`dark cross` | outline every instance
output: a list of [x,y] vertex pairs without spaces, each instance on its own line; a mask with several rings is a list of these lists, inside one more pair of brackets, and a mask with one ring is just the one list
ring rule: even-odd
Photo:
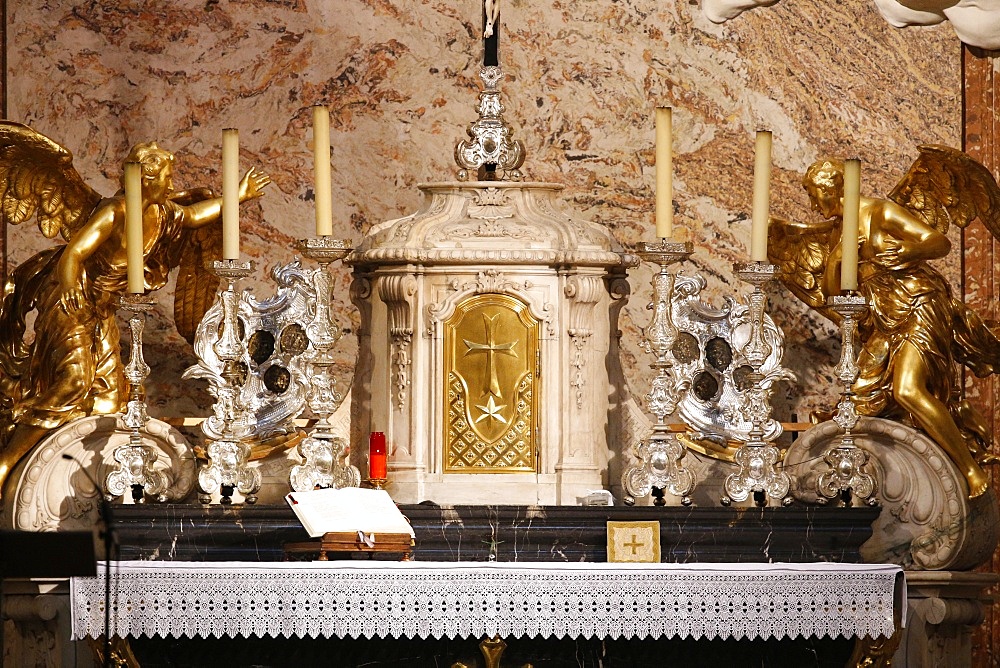
[[637,555],[637,548],[645,545],[637,541],[637,537],[634,532],[631,537],[631,542],[624,543],[624,547],[630,547],[633,556]]
[[499,41],[498,37],[499,29],[499,0],[484,0],[483,9],[484,61],[484,66],[499,66]]

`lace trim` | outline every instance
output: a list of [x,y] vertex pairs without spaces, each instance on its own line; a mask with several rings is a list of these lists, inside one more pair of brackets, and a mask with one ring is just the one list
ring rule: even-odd
[[[894,632],[894,605],[905,606],[905,585],[900,567],[888,565],[812,564],[565,564],[382,562],[248,563],[120,562],[113,565],[111,623],[114,634],[122,636],[202,637],[420,637],[600,637],[604,638],[685,637],[701,638],[888,637]],[[99,637],[104,631],[104,577],[72,579],[73,637]]]

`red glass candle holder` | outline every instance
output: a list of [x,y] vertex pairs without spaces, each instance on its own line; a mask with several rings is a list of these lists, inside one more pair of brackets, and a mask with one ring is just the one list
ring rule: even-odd
[[386,438],[384,432],[371,432],[369,442],[369,478],[377,488],[387,479],[387,457]]

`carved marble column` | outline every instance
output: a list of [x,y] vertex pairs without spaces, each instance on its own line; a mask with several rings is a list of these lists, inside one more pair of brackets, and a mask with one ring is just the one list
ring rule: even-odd
[[[414,275],[394,273],[378,277],[375,283],[378,297],[385,306],[388,341],[387,354],[375,360],[375,365],[382,370],[375,376],[388,379],[389,393],[375,401],[389,401],[382,411],[373,411],[372,416],[382,416],[371,421],[371,431],[384,431],[394,435],[390,438],[388,454],[395,470],[425,471],[429,465],[429,457],[411,447],[411,438],[398,435],[409,435],[417,426],[414,422],[422,420],[424,416],[413,413],[409,406],[413,373],[413,356],[414,314],[417,307],[417,280]],[[420,386],[416,391],[423,395],[428,388]],[[364,439],[359,448],[367,453]],[[370,306],[365,310],[370,312]]]
[[371,431],[385,431],[377,428],[372,419],[374,413],[372,405],[372,380],[375,362],[371,344],[372,336],[372,298],[373,289],[370,277],[359,275],[352,280],[349,290],[350,300],[360,313],[360,322],[356,329],[356,336],[358,340],[358,355],[351,388],[350,419],[350,462],[362,472],[368,472],[368,451],[365,445]]
[[586,480],[593,480],[592,471],[606,468],[609,457],[604,449],[598,450],[588,446],[594,439],[593,430],[595,425],[593,415],[607,412],[607,388],[612,385],[606,371],[612,323],[617,323],[616,319],[609,319],[607,313],[611,302],[605,269],[576,268],[566,273],[563,285],[563,294],[566,299],[562,304],[564,323],[563,336],[558,339],[569,366],[564,366],[562,385],[563,406],[562,417],[562,432],[569,446],[563,448],[560,459],[555,468],[559,478],[557,495],[566,503],[573,503]]

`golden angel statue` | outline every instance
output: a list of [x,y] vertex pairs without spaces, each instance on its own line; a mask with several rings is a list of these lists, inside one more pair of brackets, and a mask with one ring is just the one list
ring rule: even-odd
[[[127,286],[123,189],[106,199],[87,185],[73,167],[71,152],[25,125],[0,121],[0,223],[17,225],[35,218],[45,238],[63,237],[65,243],[39,252],[12,271],[6,282],[0,313],[0,491],[11,469],[47,432],[82,416],[120,412],[127,398],[121,358],[116,311]],[[221,234],[217,222],[222,202],[207,189],[175,191],[172,183],[174,155],[153,143],[134,145],[125,161],[141,163],[143,212],[145,289],[152,292],[165,286],[171,268],[180,266],[174,303],[175,319],[179,332],[190,340],[198,323],[212,301],[219,281],[203,269],[206,261],[220,258]],[[270,181],[267,176],[251,168],[240,182],[240,202],[259,197]],[[32,311],[36,313],[30,332],[28,326]]]
[[[953,298],[947,280],[928,262],[948,255],[951,245],[945,233],[952,222],[963,228],[979,217],[996,238],[1000,238],[1000,189],[989,170],[962,152],[939,145],[920,146],[920,155],[886,199],[861,197],[859,229],[859,293],[866,298],[869,309],[859,324],[859,377],[854,387],[859,414],[909,421],[929,435],[951,458],[968,482],[970,499],[980,495],[988,489],[988,479],[980,465],[994,457],[987,452],[992,438],[981,417],[960,397],[955,365],[964,364],[981,377],[1000,371],[1000,343],[994,330],[960,300]],[[830,159],[812,163],[802,180],[813,207],[825,220],[810,225],[773,219],[769,233],[769,259],[782,268],[782,281],[802,300],[834,320],[837,316],[824,308],[826,296],[840,292],[841,227],[843,188],[843,162]]]

